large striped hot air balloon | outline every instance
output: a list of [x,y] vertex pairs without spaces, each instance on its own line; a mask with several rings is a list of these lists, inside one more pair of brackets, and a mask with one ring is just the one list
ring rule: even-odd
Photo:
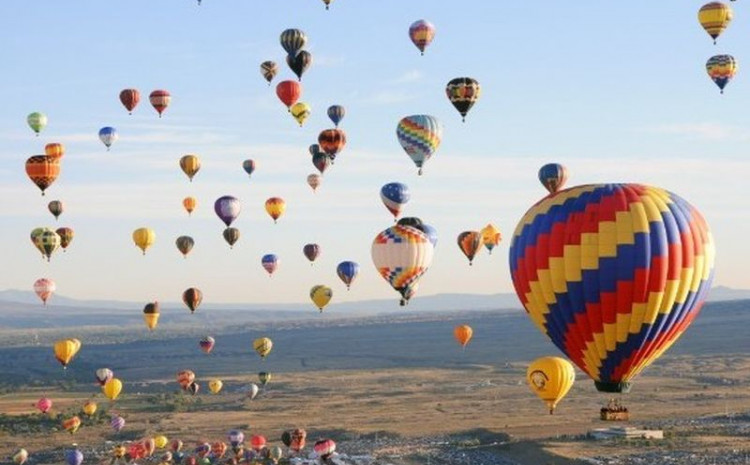
[[684,199],[663,189],[636,184],[600,184],[574,187],[545,198],[529,209],[516,226],[509,253],[510,269],[515,289],[530,318],[572,362],[591,377],[601,392],[627,392],[634,377],[669,348],[694,320],[702,306],[713,279],[714,243],[708,225],[700,213]]
[[396,134],[399,142],[404,150],[409,156],[418,168],[418,174],[422,175],[422,168],[424,164],[434,153],[438,148],[441,142],[442,136],[442,126],[437,118],[429,115],[413,115],[402,118],[397,126]]
[[381,275],[402,297],[400,305],[405,305],[409,299],[409,289],[414,286],[430,266],[433,256],[433,246],[425,233],[414,227],[397,224],[379,233],[374,239],[371,250],[372,257],[375,267]]
[[59,158],[46,155],[35,155],[27,159],[25,166],[26,173],[31,180],[41,191],[45,196],[45,190],[56,180],[60,173],[60,167]]
[[302,31],[298,29],[285,29],[280,36],[280,43],[288,55],[294,54],[305,47],[307,40],[306,34]]

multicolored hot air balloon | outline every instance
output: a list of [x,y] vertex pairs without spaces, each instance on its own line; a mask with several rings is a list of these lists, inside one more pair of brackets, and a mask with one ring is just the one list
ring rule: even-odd
[[319,245],[314,243],[308,243],[303,248],[303,253],[307,259],[311,262],[311,266],[320,254],[321,249]]
[[400,305],[405,305],[408,301],[406,294],[408,287],[415,284],[428,269],[432,261],[434,248],[425,233],[414,227],[397,224],[379,233],[374,239],[371,250],[372,258],[375,266],[380,274],[402,297]]
[[135,230],[132,235],[132,238],[136,246],[142,250],[143,255],[145,255],[146,251],[155,241],[155,232],[151,229],[146,227],[142,227]]
[[192,183],[193,178],[198,172],[200,170],[201,166],[200,160],[198,156],[193,154],[187,154],[182,157],[179,161],[180,168],[188,177]]
[[119,98],[121,102],[126,109],[131,114],[134,109],[140,101],[140,92],[136,89],[125,89],[120,92]]
[[302,74],[310,67],[313,61],[312,54],[306,50],[300,50],[296,52],[288,54],[286,58],[286,62],[290,68],[298,78],[301,81]]
[[271,352],[273,345],[272,339],[265,337],[254,339],[253,344],[253,348],[261,357],[263,360]]
[[294,452],[299,453],[304,449],[307,435],[305,430],[300,428],[295,428],[290,434],[290,442],[288,447]]
[[39,399],[35,405],[38,410],[43,414],[45,414],[52,408],[53,402],[48,398],[44,397]]
[[698,19],[701,25],[714,41],[714,45],[718,37],[729,25],[733,18],[733,13],[729,5],[721,2],[711,2],[702,6],[698,13]]
[[77,416],[73,416],[73,417],[62,420],[62,425],[63,429],[73,435],[79,428],[81,424],[81,419]]
[[190,395],[196,396],[200,389],[200,387],[199,383],[193,382],[187,386],[186,390],[192,394]]
[[162,117],[162,113],[164,112],[171,102],[171,97],[170,93],[166,90],[154,90],[149,96],[149,100],[151,104],[158,113],[160,118]]
[[187,211],[190,216],[193,211],[194,211],[197,205],[197,200],[195,197],[189,196],[184,198],[182,204],[183,204],[183,208]]
[[187,389],[190,384],[194,382],[195,378],[195,373],[190,370],[184,370],[177,373],[177,381],[183,389]]
[[277,84],[276,91],[277,96],[280,100],[288,109],[291,113],[291,108],[299,99],[302,93],[302,88],[299,82],[289,80],[285,80]]
[[412,23],[409,29],[409,36],[412,42],[420,51],[423,56],[425,51],[425,50],[430,44],[434,38],[436,30],[434,26],[429,22],[425,20],[419,20],[413,23]]
[[238,217],[241,211],[241,202],[235,197],[226,195],[217,199],[214,205],[215,213],[227,227],[231,226],[232,222]]
[[384,185],[381,189],[380,193],[380,197],[383,203],[390,213],[397,219],[400,214],[402,209],[410,199],[410,192],[408,186],[402,183],[397,182],[393,182]]
[[455,78],[448,82],[445,89],[447,97],[451,103],[461,115],[464,122],[467,114],[480,97],[481,93],[481,88],[477,80],[470,77]]
[[294,54],[305,47],[307,41],[307,37],[304,32],[298,29],[285,29],[280,36],[280,44],[288,55]]
[[438,119],[429,115],[413,115],[402,118],[398,124],[396,132],[399,143],[415,164],[419,169],[418,174],[422,175],[422,168],[425,162],[430,159],[440,145],[442,137],[442,126]]
[[279,262],[278,257],[274,254],[267,254],[262,257],[261,263],[263,267],[271,277],[276,270],[278,266]]
[[178,237],[175,242],[177,248],[182,254],[185,259],[194,246],[194,240],[192,237],[183,235]]
[[36,294],[42,301],[45,306],[47,301],[52,295],[56,289],[56,285],[54,281],[50,279],[45,278],[41,278],[36,280],[33,286],[34,291]]
[[56,159],[60,159],[64,156],[65,150],[65,146],[61,143],[49,143],[45,145],[45,155],[49,156]]
[[321,460],[325,461],[332,456],[336,449],[336,443],[331,439],[323,439],[318,441],[314,445],[314,450]]
[[336,269],[338,277],[342,280],[346,286],[348,291],[351,285],[358,275],[359,273],[359,264],[355,262],[351,261],[343,261],[338,264]]
[[234,244],[239,240],[240,236],[240,230],[234,227],[229,227],[224,230],[222,234],[225,241],[230,245],[230,249],[233,249]]
[[321,131],[318,137],[318,143],[321,149],[331,160],[333,162],[338,154],[344,149],[347,141],[345,132],[340,129],[329,129]]
[[60,237],[60,247],[65,251],[72,241],[74,237],[74,230],[69,227],[62,227],[55,230],[56,234]]
[[114,374],[112,370],[108,368],[101,368],[96,370],[95,375],[97,382],[100,386],[105,386],[106,382],[113,378]]
[[158,302],[152,302],[147,304],[146,304],[143,310],[143,315],[144,321],[149,330],[153,330],[157,326],[160,313],[160,308]]
[[229,431],[227,435],[227,439],[234,451],[235,450],[241,447],[245,440],[245,436],[243,432],[239,430],[234,429]]
[[40,132],[45,128],[48,122],[47,116],[42,113],[38,112],[32,112],[27,117],[27,124],[35,133],[38,138]]
[[568,171],[564,166],[558,163],[549,163],[542,166],[539,171],[538,176],[540,183],[548,190],[551,195],[563,188],[568,178]]
[[307,177],[307,182],[308,184],[313,190],[315,192],[322,182],[322,176],[319,174],[315,173],[313,174],[309,174]]
[[184,303],[188,308],[192,314],[195,312],[202,302],[203,296],[202,292],[198,288],[192,287],[185,290],[182,295],[182,299]]
[[212,351],[215,345],[215,340],[213,337],[209,336],[204,336],[204,337],[200,339],[199,344],[200,349],[205,353],[208,354]]
[[54,351],[55,357],[62,365],[65,370],[68,365],[81,348],[81,343],[78,339],[72,338],[58,340],[54,345]]
[[346,113],[345,108],[340,105],[330,105],[327,110],[327,114],[330,119],[334,124],[337,129],[339,124],[344,117]]
[[98,136],[102,143],[107,147],[107,151],[109,151],[112,144],[117,141],[119,137],[117,132],[114,127],[104,127],[99,130]]
[[311,113],[311,107],[307,103],[301,102],[297,102],[290,108],[290,112],[293,117],[298,123],[301,128],[304,123]]
[[725,87],[736,74],[738,67],[737,61],[730,55],[717,55],[710,57],[706,64],[706,69],[709,76],[720,89],[722,95]]
[[270,197],[265,203],[265,208],[270,217],[271,216],[275,223],[284,213],[286,209],[286,205],[285,201],[281,198],[277,197]]
[[34,238],[34,244],[37,248],[47,260],[49,262],[52,254],[60,247],[62,240],[60,236],[54,231],[48,228],[43,228]]
[[45,190],[56,180],[60,173],[60,166],[59,159],[45,155],[36,155],[27,159],[25,166],[26,173],[31,180],[41,191],[45,196]]
[[566,360],[559,357],[542,357],[531,363],[527,369],[526,379],[528,384],[532,391],[546,403],[550,414],[553,414],[557,404],[568,392],[573,385],[575,380],[575,371],[573,365]]
[[267,81],[269,86],[274,78],[278,72],[278,65],[273,61],[263,61],[260,66],[260,71],[265,80]]
[[471,266],[473,263],[473,259],[481,247],[483,242],[481,233],[476,231],[464,231],[458,235],[457,241],[460,249],[468,259]]
[[117,399],[122,391],[123,387],[122,381],[117,378],[112,378],[105,383],[102,387],[102,392],[111,402]]
[[509,253],[511,275],[516,292],[531,319],[570,360],[593,379],[598,390],[606,392],[628,392],[633,378],[668,349],[684,332],[700,311],[713,279],[714,243],[709,227],[699,211],[675,194],[659,188],[635,184],[596,184],[573,187],[543,199],[528,210],[516,227]]
[[58,200],[53,200],[48,203],[48,210],[52,213],[56,220],[58,219],[60,215],[64,212],[64,203]]
[[330,302],[333,293],[331,288],[327,286],[323,285],[316,285],[311,288],[310,293],[310,297],[313,302],[322,314],[324,307]]
[[245,159],[242,164],[243,170],[249,175],[247,176],[251,177],[256,168],[256,163],[254,160],[250,159]]
[[472,338],[473,334],[473,330],[470,326],[466,325],[459,325],[454,328],[454,337],[461,346],[465,348]]
[[499,244],[502,238],[501,234],[498,228],[492,224],[487,224],[480,232],[482,239],[483,244],[490,254],[492,254],[492,250]]

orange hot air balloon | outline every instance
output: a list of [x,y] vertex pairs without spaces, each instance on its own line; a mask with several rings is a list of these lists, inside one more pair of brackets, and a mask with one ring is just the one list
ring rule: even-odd
[[140,94],[138,90],[130,88],[131,89],[125,89],[121,91],[119,97],[121,102],[131,115],[133,110],[136,107],[140,100]]
[[148,457],[152,456],[156,448],[156,445],[154,439],[149,437],[142,440],[141,443],[143,444],[146,454]]
[[267,200],[265,204],[265,208],[267,212],[273,219],[276,224],[277,219],[281,217],[284,213],[286,209],[286,205],[285,201],[281,198],[277,197],[272,197]]
[[63,429],[67,431],[71,434],[75,433],[79,428],[81,424],[81,419],[77,416],[73,416],[75,417],[63,420],[62,425]]
[[183,200],[183,205],[184,209],[188,212],[189,216],[193,212],[197,205],[197,201],[194,197],[188,196],[190,197],[185,197]]
[[291,113],[291,108],[300,98],[302,91],[301,84],[295,81],[290,80],[286,80],[277,84],[276,91],[278,97]]
[[471,327],[467,325],[459,325],[454,328],[454,337],[464,349],[468,343],[469,343],[473,335],[473,331]]
[[50,143],[45,145],[45,155],[46,155],[55,159],[59,159],[63,157],[65,150],[63,144],[59,143]]
[[187,389],[188,386],[193,383],[195,379],[195,375],[193,371],[189,370],[182,370],[177,375],[177,380],[180,385],[183,389]]
[[343,149],[347,141],[345,132],[341,129],[328,129],[323,131],[319,134],[318,141],[319,145],[322,151],[326,153],[330,157],[331,161],[334,161],[336,157]]
[[60,172],[60,165],[58,159],[45,155],[36,155],[27,159],[25,166],[26,173],[34,184],[39,188],[44,196],[45,190],[56,180]]
[[466,231],[461,233],[460,233],[457,239],[458,245],[461,250],[469,260],[469,264],[472,265],[474,257],[482,245],[482,236],[480,232],[474,231]]
[[65,251],[74,238],[74,229],[67,227],[62,227],[55,230],[60,238],[60,247]]
[[149,100],[151,104],[158,113],[161,119],[162,114],[167,108],[171,101],[171,96],[169,92],[165,90],[154,90],[149,96]]

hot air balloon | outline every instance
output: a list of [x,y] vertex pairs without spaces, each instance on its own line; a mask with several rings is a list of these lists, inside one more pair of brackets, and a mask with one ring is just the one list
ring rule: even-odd
[[559,357],[543,357],[536,360],[529,365],[526,376],[528,384],[532,391],[546,403],[549,409],[549,413],[552,415],[557,404],[568,392],[573,385],[575,380],[575,371],[573,365],[566,360]]
[[47,301],[56,290],[56,285],[54,281],[46,278],[41,278],[36,280],[33,286],[34,291],[41,300],[45,306]]
[[52,253],[61,245],[61,238],[57,233],[49,228],[38,228],[32,231],[32,240],[34,245],[49,262]]
[[302,127],[307,118],[310,116],[311,111],[311,107],[306,103],[300,102],[296,102],[290,109],[290,113],[298,123],[300,127]]
[[288,447],[295,452],[298,453],[304,448],[306,440],[306,430],[298,428],[291,432],[290,437],[290,443]]
[[178,439],[174,439],[176,440],[172,440],[170,444],[170,448],[173,453],[176,453],[181,451],[183,447],[183,442]]
[[269,276],[273,274],[277,268],[279,262],[278,257],[274,254],[267,254],[262,257],[261,263],[264,269],[268,272]]
[[101,141],[107,148],[107,151],[109,151],[112,144],[117,141],[119,137],[117,132],[115,128],[111,127],[104,127],[100,129],[98,134]]
[[290,55],[294,54],[305,47],[307,42],[307,38],[304,32],[298,29],[285,29],[280,36],[280,42],[285,51]]
[[240,232],[238,228],[232,227],[228,227],[222,233],[225,240],[230,246],[230,249],[232,249],[234,244],[238,241],[240,237]]
[[73,435],[79,428],[81,424],[81,419],[77,416],[73,416],[73,417],[62,420],[62,425],[63,429]]
[[348,291],[352,283],[355,280],[359,273],[359,267],[358,263],[351,261],[342,261],[337,266],[337,274],[341,280],[345,283]]
[[111,401],[116,400],[119,396],[121,392],[123,387],[123,383],[117,378],[112,378],[106,382],[102,389],[103,394]]
[[319,153],[312,156],[312,162],[316,169],[323,175],[324,173],[332,163],[330,157],[324,153]]
[[272,374],[269,372],[259,372],[258,375],[259,380],[262,386],[265,386],[272,378]]
[[177,381],[183,389],[187,389],[190,384],[194,382],[195,378],[195,373],[190,370],[184,370],[177,373]]
[[322,176],[318,174],[311,174],[307,176],[307,182],[308,184],[313,190],[315,192],[322,182]]
[[279,460],[283,457],[283,450],[278,446],[274,446],[270,448],[268,455],[271,460],[274,464],[277,464]]
[[458,235],[457,241],[460,249],[469,260],[469,264],[473,265],[473,259],[482,245],[482,234],[476,231],[464,231]]
[[159,449],[164,449],[168,443],[169,442],[167,437],[163,435],[158,435],[153,438],[155,446]]
[[291,441],[291,432],[289,431],[284,431],[281,436],[281,440],[283,444],[287,447],[290,447]]
[[131,461],[135,461],[139,459],[145,458],[147,456],[147,452],[145,446],[142,442],[138,441],[139,442],[132,442],[129,447],[128,451],[128,455]]
[[345,146],[347,141],[345,132],[340,129],[326,129],[321,132],[318,137],[318,142],[321,149],[331,160],[333,162],[338,154],[342,151]]
[[151,104],[158,113],[161,119],[162,114],[167,108],[171,101],[171,97],[170,93],[166,90],[154,90],[149,96],[149,100]]
[[263,360],[271,352],[273,345],[272,340],[266,337],[262,337],[254,340],[253,344],[253,348],[261,357]]
[[43,414],[46,414],[51,408],[53,404],[52,400],[49,399],[45,397],[43,397],[38,400],[36,404],[35,404],[37,409]]
[[12,456],[12,458],[13,462],[17,465],[23,465],[28,459],[28,453],[25,449],[21,448],[16,450]]
[[286,62],[290,68],[298,78],[301,81],[302,74],[310,67],[313,61],[312,54],[306,50],[298,50],[297,52],[288,54],[286,58]]
[[182,157],[179,161],[179,165],[182,170],[188,177],[192,183],[193,178],[198,172],[200,170],[201,166],[200,160],[198,156],[193,154],[187,154]]
[[307,244],[303,247],[303,253],[308,260],[312,263],[316,260],[319,255],[321,250],[318,244],[311,243]]
[[55,159],[60,159],[64,156],[65,150],[63,143],[49,143],[45,145],[45,155],[46,155]]
[[551,163],[543,165],[540,169],[538,176],[541,183],[552,195],[562,189],[568,178],[568,174],[567,170],[563,165],[556,163]]
[[336,443],[331,439],[324,439],[317,441],[314,445],[314,450],[319,457],[324,461],[328,459],[335,452],[336,448]]
[[714,55],[706,62],[706,69],[709,76],[720,89],[720,90],[723,95],[724,88],[735,75],[739,66],[733,56],[729,55]]
[[156,449],[156,445],[154,439],[152,438],[144,438],[141,442],[142,446],[143,445],[146,452],[146,457],[151,457]]
[[491,255],[493,250],[500,242],[502,237],[500,231],[492,224],[487,224],[480,232],[482,238],[482,242]]
[[260,71],[265,80],[268,82],[269,86],[272,81],[278,72],[278,66],[275,62],[271,61],[263,61],[260,66]]
[[121,102],[126,109],[131,114],[134,109],[140,101],[140,92],[136,89],[125,89],[120,92],[119,98]]
[[281,198],[277,197],[270,197],[265,203],[265,208],[268,214],[271,216],[275,224],[277,221],[277,219],[281,217],[284,213],[286,209],[286,205],[285,201]]
[[233,449],[233,450],[237,450],[241,447],[245,440],[245,436],[243,432],[239,430],[230,430],[227,435],[227,439]]
[[125,425],[125,419],[117,415],[113,415],[111,418],[110,424],[111,428],[116,432],[114,433],[119,433]]
[[262,449],[266,447],[266,439],[264,436],[260,435],[253,435],[250,441],[252,449],[257,453],[259,453]]
[[419,169],[418,173],[422,175],[422,168],[425,162],[430,159],[440,145],[442,136],[442,126],[437,118],[427,115],[413,115],[402,118],[398,124],[396,133],[399,142],[404,150]]
[[330,3],[331,4],[333,0],[322,0],[323,2],[326,6],[326,10],[330,9],[329,8]]
[[433,255],[433,246],[424,233],[416,228],[397,224],[379,233],[374,239],[371,250],[372,257],[375,267],[384,279],[397,291],[403,296],[400,303],[403,307],[409,299],[404,295],[409,286],[417,282],[430,266]]
[[435,34],[435,27],[429,22],[425,20],[419,20],[413,23],[412,23],[409,29],[409,36],[412,42],[420,51],[423,56],[426,48],[433,41]]
[[189,309],[191,312],[191,314],[195,312],[202,302],[203,296],[202,292],[198,288],[192,287],[185,290],[182,295],[182,299],[184,303]]
[[207,354],[209,354],[213,349],[215,345],[215,340],[213,337],[209,336],[204,336],[206,337],[201,338],[199,342],[199,346],[202,351]]
[[224,442],[218,441],[211,444],[211,450],[212,460],[216,461],[222,458],[225,454],[228,446]]
[[478,100],[481,94],[481,88],[479,84],[475,79],[468,77],[461,77],[450,80],[446,86],[446,95],[451,103],[461,115],[464,122],[466,116],[469,111]]
[[65,450],[65,460],[67,465],[82,465],[84,458],[83,454],[77,447],[71,450],[69,449]]
[[60,173],[60,166],[59,159],[44,155],[34,155],[27,159],[25,166],[26,173],[31,180],[41,191],[44,196],[45,190],[56,180]]
[[78,339],[72,338],[58,340],[54,345],[54,353],[57,360],[66,368],[75,355],[77,354],[81,347],[81,343]]
[[212,394],[218,394],[221,390],[223,386],[223,382],[219,379],[213,379],[209,381],[209,389]]
[[704,29],[712,38],[715,44],[718,37],[729,25],[733,18],[733,13],[729,5],[721,2],[711,2],[702,6],[698,13],[698,18],[701,25]]
[[192,212],[193,212],[197,205],[197,200],[193,197],[189,196],[184,198],[182,203],[184,208],[188,213],[190,216]]
[[143,315],[144,321],[149,330],[153,330],[157,325],[160,314],[160,310],[158,302],[152,302],[147,304],[146,304],[143,310]]
[[286,80],[277,84],[276,91],[277,96],[288,109],[291,113],[291,107],[297,102],[301,95],[302,91],[302,87],[297,81]]
[[454,337],[460,345],[464,348],[470,341],[473,335],[473,330],[470,326],[466,325],[459,325],[454,328]]
[[200,389],[200,387],[199,383],[193,382],[187,386],[186,390],[192,394],[190,395],[196,396]]
[[56,220],[62,214],[64,210],[64,205],[61,201],[57,200],[53,200],[48,203],[48,210],[52,213]]
[[250,177],[251,177],[256,168],[256,163],[254,160],[250,159],[246,159],[245,161],[244,159],[242,166],[244,170],[248,175]]
[[113,457],[117,459],[120,459],[124,457],[127,453],[127,449],[122,445],[118,445],[113,448],[112,453]]
[[27,124],[35,133],[38,138],[40,132],[46,127],[48,121],[47,116],[39,112],[32,112],[27,117]]
[[155,232],[151,229],[146,227],[142,227],[135,230],[132,235],[133,240],[136,246],[141,249],[144,256],[147,249],[154,243],[155,239]]
[[390,213],[397,219],[400,214],[402,209],[410,199],[410,192],[407,185],[397,182],[393,182],[384,185],[381,189],[380,196],[383,203]]
[[216,214],[227,227],[231,226],[232,222],[238,217],[241,211],[241,202],[235,197],[226,195],[219,198],[215,201],[214,208]]
[[593,379],[598,390],[606,392],[627,392],[634,377],[669,348],[694,320],[702,306],[713,279],[714,243],[708,225],[699,211],[675,194],[659,188],[635,184],[595,184],[570,188],[543,199],[528,210],[516,227],[509,252],[510,270],[515,289],[530,318],[570,360]]
[[183,255],[185,259],[190,251],[191,251],[194,246],[194,239],[189,236],[179,236],[175,242],[177,248]]
[[95,401],[89,400],[83,405],[82,410],[86,415],[91,416],[95,413],[98,407]]
[[344,117],[346,112],[344,107],[340,105],[330,105],[327,110],[327,114],[330,119],[334,124],[337,129],[339,124]]
[[422,227],[423,232],[425,233],[428,239],[433,246],[434,247],[436,247],[437,241],[438,241],[437,230],[433,227],[427,224],[423,224]]
[[256,397],[259,391],[259,387],[255,383],[251,383],[248,389],[247,393],[247,397],[248,397],[252,400]]
[[311,288],[310,293],[310,297],[313,302],[322,314],[323,309],[330,301],[332,297],[332,290],[330,287],[323,285],[316,285]]
[[60,247],[65,251],[72,241],[74,237],[74,229],[67,227],[62,227],[55,230],[56,234],[60,237]]
[[97,382],[100,386],[105,386],[106,382],[113,378],[113,373],[111,369],[107,368],[101,368],[96,370],[95,375]]

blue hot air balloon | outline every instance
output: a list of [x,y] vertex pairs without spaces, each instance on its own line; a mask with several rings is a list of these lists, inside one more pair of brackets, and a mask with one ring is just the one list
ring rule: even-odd
[[328,116],[335,125],[337,129],[340,122],[344,117],[346,112],[344,107],[340,105],[331,105],[327,110]]
[[551,193],[556,193],[563,187],[568,177],[567,169],[562,165],[558,163],[550,163],[542,166],[540,169],[538,174],[539,180],[546,189]]
[[113,143],[119,138],[118,134],[115,128],[111,127],[102,127],[99,132],[99,137],[102,142],[107,148],[108,152]]
[[74,449],[66,449],[64,453],[67,465],[81,465],[83,461],[84,457],[81,451],[77,447]]
[[398,218],[403,207],[410,199],[409,187],[404,184],[396,182],[392,182],[384,185],[381,189],[380,196],[386,208],[393,214],[394,218]]
[[346,285],[349,291],[351,283],[355,280],[359,273],[359,264],[355,262],[351,261],[344,261],[339,263],[337,267],[337,273],[339,277]]

